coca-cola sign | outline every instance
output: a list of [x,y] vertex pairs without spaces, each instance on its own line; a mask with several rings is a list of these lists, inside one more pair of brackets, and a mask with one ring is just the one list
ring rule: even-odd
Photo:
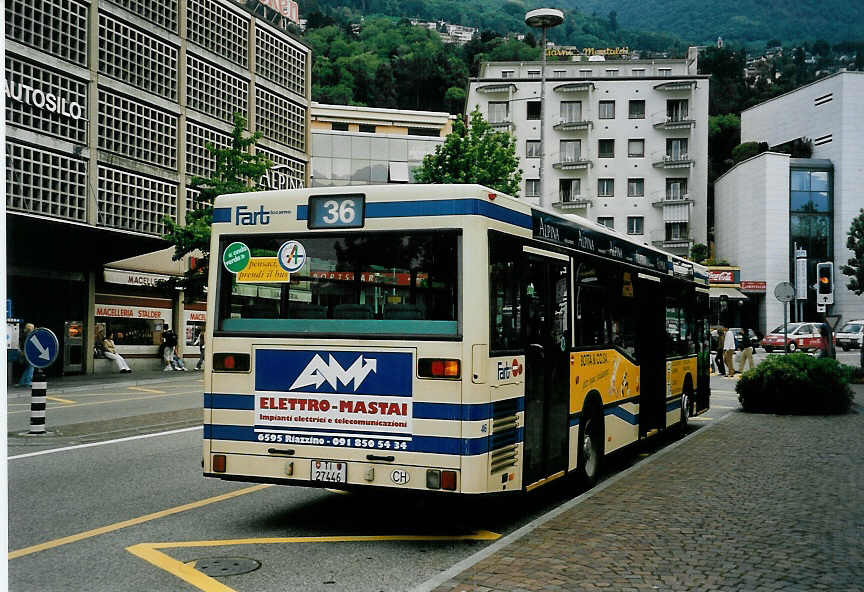
[[708,272],[709,284],[738,284],[740,280],[740,269],[709,269]]

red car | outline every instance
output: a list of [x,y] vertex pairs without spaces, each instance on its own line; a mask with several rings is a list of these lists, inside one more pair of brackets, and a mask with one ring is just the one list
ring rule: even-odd
[[[825,344],[819,331],[819,323],[787,323],[787,336],[788,348],[790,352],[799,351],[816,351],[825,349]],[[784,328],[781,324],[763,338],[761,344],[768,354],[774,350],[784,350]]]

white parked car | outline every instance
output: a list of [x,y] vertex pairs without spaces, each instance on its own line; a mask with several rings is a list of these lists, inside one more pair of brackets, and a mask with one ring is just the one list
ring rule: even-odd
[[[826,348],[818,328],[820,323],[796,323],[787,324],[787,340],[789,352],[802,351],[816,351]],[[764,337],[761,343],[766,352],[784,349],[784,326],[780,325]]]
[[854,320],[846,323],[835,333],[835,339],[836,345],[847,351],[852,348],[861,348],[864,340],[864,320]]

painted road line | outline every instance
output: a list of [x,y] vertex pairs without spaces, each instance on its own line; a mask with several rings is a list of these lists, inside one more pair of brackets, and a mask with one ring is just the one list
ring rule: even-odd
[[164,394],[167,392],[162,390],[144,388],[142,387],[131,386],[126,388],[128,388],[128,390],[132,390],[151,393],[158,394]]
[[463,535],[395,535],[298,537],[254,538],[221,540],[153,543],[141,543],[125,548],[128,552],[175,576],[196,587],[203,592],[235,592],[237,591],[195,569],[195,562],[182,562],[162,553],[159,549],[275,544],[320,543],[351,542],[382,542],[386,541],[415,542],[445,542],[478,540],[493,541],[499,539],[501,535],[488,531],[482,530],[471,534]]
[[710,417],[699,416],[697,417],[691,417],[690,420],[693,421],[712,421],[715,419]]
[[9,560],[90,538],[171,515],[198,508],[214,503],[230,499],[271,487],[269,484],[260,484],[217,496],[171,508],[98,528],[13,551],[9,553]]
[[67,404],[76,404],[76,401],[65,399],[60,398],[56,397],[46,396],[46,400]]
[[[162,395],[156,395],[136,397],[127,397],[103,401],[98,401],[82,403],[76,403],[73,405],[69,405],[65,408],[100,405],[116,403],[123,403],[131,401],[149,399],[147,400],[169,397],[182,396],[192,394],[201,394],[201,391],[192,391],[176,393],[170,393]],[[7,412],[7,415],[17,414],[29,412],[29,408],[24,410],[14,411]]]
[[540,526],[589,499],[631,474],[660,459],[688,441],[709,431],[721,421],[733,415],[731,411],[718,418],[717,422],[700,429],[662,449],[656,453],[619,473],[603,481],[590,490],[560,505],[515,531],[497,540],[493,543],[412,589],[410,592],[430,592],[486,558],[509,546],[530,533]]
[[8,457],[8,460],[14,460],[73,450],[124,442],[141,439],[145,439],[167,435],[202,429],[203,426],[193,426],[191,427],[183,428],[162,432],[132,436],[116,439],[82,444],[22,454]]
[[736,409],[739,407],[735,406],[715,405],[711,405],[711,409]]

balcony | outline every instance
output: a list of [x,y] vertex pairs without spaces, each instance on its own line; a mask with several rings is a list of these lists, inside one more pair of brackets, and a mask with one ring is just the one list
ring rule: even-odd
[[490,127],[497,130],[500,129],[505,129],[508,131],[514,129],[513,122],[508,120],[503,121],[488,121]]
[[668,251],[674,254],[682,256],[687,256],[691,247],[694,243],[694,240],[688,236],[675,238],[666,238],[659,240],[651,240],[652,245]]
[[696,88],[697,84],[695,80],[676,80],[674,81],[666,82],[655,85],[653,89],[660,91],[677,91],[688,90],[692,91],[692,89]]
[[553,126],[553,129],[560,131],[577,131],[586,130],[592,127],[594,122],[586,120],[579,121],[563,120]]
[[689,194],[682,194],[675,196],[667,195],[665,198],[657,199],[651,202],[651,205],[655,207],[661,207],[677,205],[688,205],[694,203],[694,200],[690,199]]
[[574,83],[567,83],[558,85],[553,89],[555,92],[567,94],[574,93],[584,93],[589,92],[595,88],[594,82],[576,82]]
[[482,86],[478,86],[475,90],[479,93],[491,94],[508,93],[516,90],[516,85],[512,83],[496,83],[494,84],[487,84]]
[[559,200],[552,205],[564,210],[586,209],[593,205],[593,200],[586,195],[578,194],[559,194]]
[[695,162],[685,153],[677,155],[664,155],[662,160],[654,162],[653,166],[657,168],[670,169],[691,168]]
[[584,170],[589,168],[594,165],[591,160],[581,158],[580,156],[576,158],[565,158],[553,163],[553,168],[561,170]]
[[680,130],[684,129],[688,130],[693,127],[695,127],[696,120],[680,118],[672,118],[668,117],[663,121],[653,124],[653,128],[660,130]]

